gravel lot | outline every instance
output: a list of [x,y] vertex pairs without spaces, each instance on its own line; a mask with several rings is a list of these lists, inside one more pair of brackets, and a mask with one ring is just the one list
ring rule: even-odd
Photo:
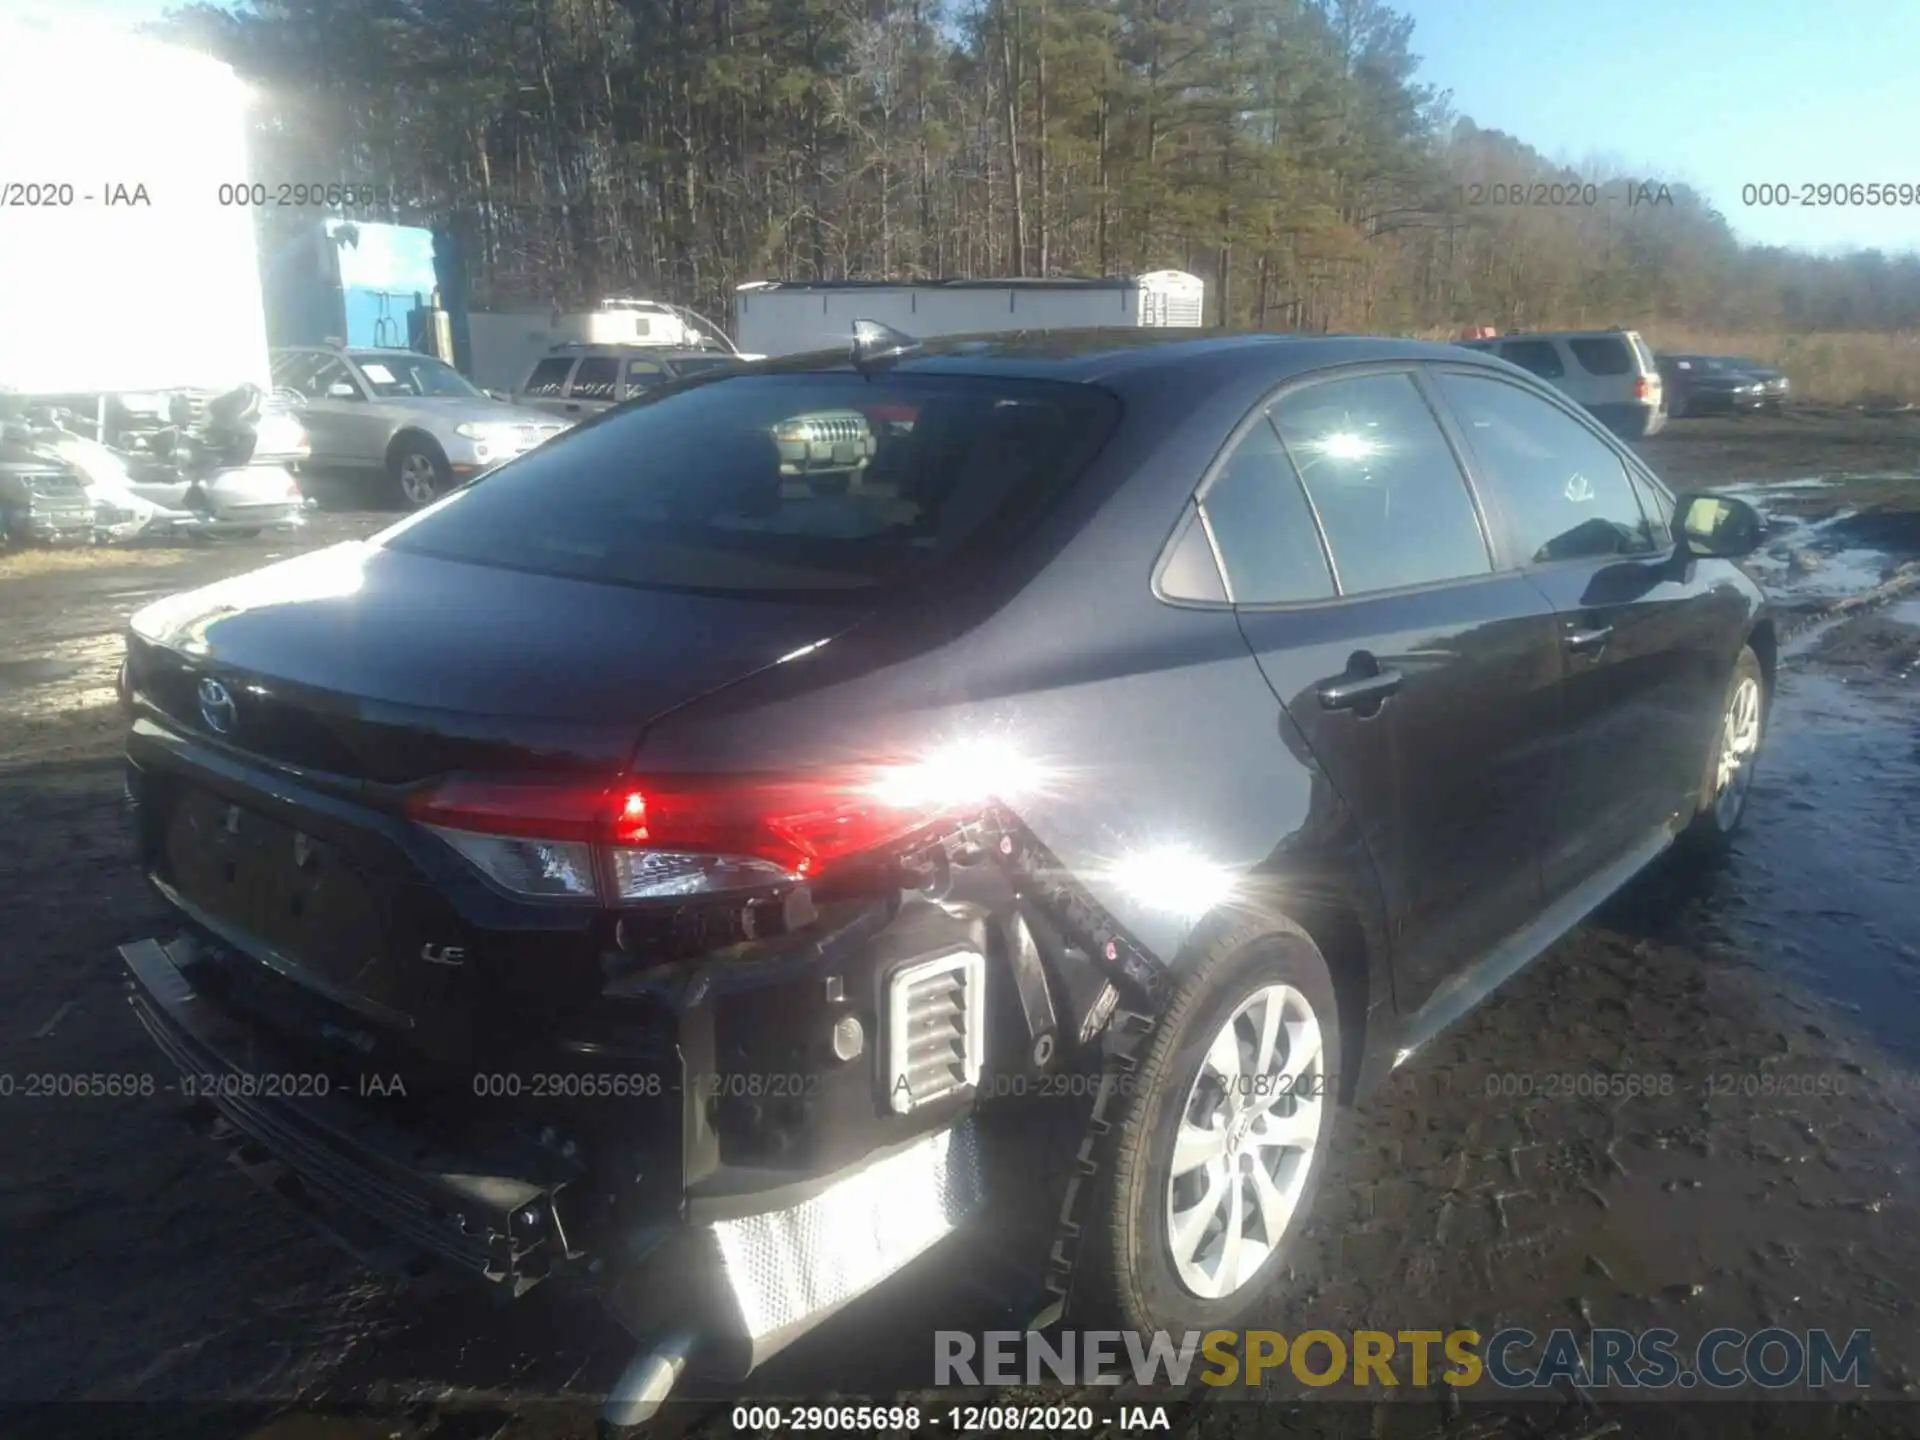
[[[1920,417],[1830,414],[1681,422],[1643,448],[1671,484],[1748,486],[1777,518],[1774,542],[1758,562],[1796,620],[1771,738],[1739,852],[1714,876],[1650,873],[1352,1115],[1289,1287],[1273,1301],[1273,1328],[1670,1325],[1689,1340],[1717,1324],[1873,1331],[1876,1375],[1862,1407],[1795,1409],[1794,1432],[1914,1434],[1920,1366],[1920,1232],[1914,1162],[1920,1143],[1920,890],[1913,886],[1920,790],[1915,672],[1920,659],[1920,589],[1901,596],[1897,565],[1920,557]],[[627,1356],[599,1315],[539,1292],[502,1311],[365,1272],[258,1195],[185,1128],[167,1099],[51,1101],[0,1099],[0,1403],[63,1401],[9,1411],[0,1432],[125,1433],[296,1438],[590,1434],[594,1400]],[[288,542],[0,557],[0,1021],[9,1072],[145,1073],[160,1068],[121,999],[115,944],[152,933],[162,918],[128,865],[111,685],[125,616],[147,600],[319,544],[371,533],[392,517],[341,509]],[[963,1240],[921,1263],[928,1283],[874,1296],[754,1379],[758,1393],[889,1393],[927,1384],[932,1328],[993,1323]],[[1454,1409],[1435,1392],[1388,1406],[1294,1405],[1279,1391],[1263,1405],[1182,1406],[1187,1433],[1538,1434],[1666,1433],[1731,1420],[1730,1406],[1669,1405],[1636,1411],[1559,1396],[1531,1414]],[[1551,1075],[1670,1075],[1669,1094],[1620,1100],[1546,1093]],[[1886,603],[1846,610],[1847,596],[1887,592]]]

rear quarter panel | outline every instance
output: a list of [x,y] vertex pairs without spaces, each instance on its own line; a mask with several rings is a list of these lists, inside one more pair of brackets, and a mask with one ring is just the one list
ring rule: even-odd
[[1013,806],[1042,842],[1153,956],[1178,965],[1203,917],[1125,886],[1114,868],[1125,856],[1178,846],[1234,873],[1341,869],[1369,914],[1378,905],[1370,871],[1345,848],[1337,800],[1292,732],[1228,609],[1172,606],[1152,596],[1151,574],[1187,500],[1232,427],[1281,376],[1242,364],[1228,368],[1174,372],[1124,389],[1121,426],[1081,483],[995,571],[928,605],[883,615],[815,652],[704,698],[655,724],[638,748],[639,769],[730,768],[743,756],[780,767],[916,753],[948,741],[993,734],[1045,768],[1048,781]]

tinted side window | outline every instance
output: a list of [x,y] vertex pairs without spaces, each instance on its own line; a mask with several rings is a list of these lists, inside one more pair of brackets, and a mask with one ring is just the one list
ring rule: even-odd
[[329,398],[329,390],[333,385],[345,384],[353,388],[357,396],[361,391],[345,364],[336,357],[326,357],[321,360],[314,370],[297,388],[310,397],[316,399]]
[[1347,595],[1489,573],[1491,566],[1477,513],[1451,449],[1412,379],[1401,373],[1319,383],[1288,395],[1274,405],[1271,413],[1324,529],[1340,592]]
[[580,359],[569,392],[573,397],[597,400],[613,400],[619,371],[619,360],[614,357],[588,357]]
[[1551,379],[1560,378],[1565,372],[1556,347],[1550,341],[1510,341],[1502,344],[1501,357],[1543,378]]
[[568,374],[574,363],[572,357],[550,357],[540,361],[534,368],[524,388],[524,393],[531,396],[550,398],[558,397],[562,392]]
[[1578,363],[1590,374],[1608,376],[1629,374],[1635,368],[1633,354],[1624,340],[1608,338],[1571,339],[1568,344]]
[[319,357],[307,352],[291,352],[273,357],[271,364],[272,379],[276,386],[294,390],[306,395],[312,395],[311,384]]
[[1272,426],[1263,422],[1251,428],[1237,444],[1204,496],[1203,507],[1223,560],[1235,603],[1275,603],[1331,598],[1335,590],[1315,523],[1298,479]]
[[1443,372],[1435,378],[1459,418],[1478,464],[1511,527],[1522,563],[1642,553],[1660,548],[1619,456],[1584,424],[1540,398],[1497,379]]

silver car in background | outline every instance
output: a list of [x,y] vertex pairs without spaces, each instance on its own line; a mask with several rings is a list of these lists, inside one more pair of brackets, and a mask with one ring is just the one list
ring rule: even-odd
[[305,347],[276,350],[271,358],[274,384],[301,396],[299,415],[309,433],[313,466],[385,477],[393,498],[409,508],[422,507],[447,490],[536,447],[573,423],[494,399],[438,358],[405,349],[339,349]]
[[756,358],[713,349],[701,350],[655,346],[569,342],[552,347],[534,366],[514,393],[515,402],[573,420],[583,419],[667,383],[693,375],[738,368]]

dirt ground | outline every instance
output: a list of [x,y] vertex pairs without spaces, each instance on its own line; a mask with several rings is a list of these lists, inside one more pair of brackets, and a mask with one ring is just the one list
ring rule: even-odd
[[[1277,1329],[1670,1326],[1689,1342],[1716,1325],[1873,1332],[1873,1382],[1852,1407],[1776,1406],[1762,1414],[1669,1399],[1642,1408],[1559,1390],[1525,1413],[1426,1390],[1380,1406],[1268,1390],[1259,1403],[1174,1404],[1187,1434],[1537,1435],[1920,1432],[1920,889],[1913,885],[1920,804],[1920,594],[1897,567],[1920,556],[1920,418],[1828,414],[1681,422],[1642,448],[1675,487],[1734,486],[1760,500],[1776,523],[1756,567],[1795,621],[1765,757],[1737,853],[1715,874],[1650,873],[1347,1116],[1320,1207],[1263,1322]],[[500,1311],[365,1272],[256,1193],[186,1129],[167,1099],[35,1100],[15,1087],[0,1109],[0,1390],[0,1431],[331,1439],[581,1435],[627,1351],[599,1315],[541,1291]],[[111,688],[124,617],[151,598],[382,525],[390,516],[329,512],[300,540],[0,560],[0,1069],[15,1078],[47,1072],[136,1075],[160,1069],[121,998],[116,944],[154,932],[162,917],[129,866]],[[920,1281],[871,1297],[754,1378],[756,1394],[914,1394],[943,1413],[951,1392],[927,1392],[934,1327],[1005,1326],[963,1238],[922,1261]],[[1584,1095],[1579,1075],[1649,1076],[1654,1094],[1618,1099]],[[732,1434],[724,1412],[676,1416],[678,1427]]]

